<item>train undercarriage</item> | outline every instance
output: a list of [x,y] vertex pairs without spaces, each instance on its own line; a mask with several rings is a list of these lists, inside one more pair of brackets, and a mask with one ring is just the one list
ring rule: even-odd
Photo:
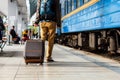
[[72,48],[84,49],[92,51],[99,51],[111,54],[116,54],[120,53],[120,29],[112,29],[108,30],[95,31],[85,32],[75,33],[67,34],[63,34],[58,36],[57,35],[55,41],[57,42],[55,43],[61,44],[67,46],[74,47]]

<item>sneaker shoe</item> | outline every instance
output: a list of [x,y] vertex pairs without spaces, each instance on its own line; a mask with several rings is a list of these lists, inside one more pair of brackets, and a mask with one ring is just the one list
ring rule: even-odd
[[54,62],[54,60],[52,59],[47,59],[47,62]]

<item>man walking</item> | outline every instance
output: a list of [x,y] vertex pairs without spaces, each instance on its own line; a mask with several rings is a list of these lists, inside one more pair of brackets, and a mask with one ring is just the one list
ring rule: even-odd
[[41,36],[41,38],[44,42],[46,39],[48,35],[48,43],[47,54],[46,58],[47,62],[54,62],[54,60],[52,58],[52,53],[54,42],[55,33],[56,29],[56,26],[60,26],[60,7],[59,0],[38,0],[37,5],[36,21],[38,24],[40,21]]

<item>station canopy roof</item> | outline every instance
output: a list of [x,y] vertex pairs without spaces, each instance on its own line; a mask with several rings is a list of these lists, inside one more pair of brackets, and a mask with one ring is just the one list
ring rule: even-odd
[[37,5],[37,1],[39,0],[29,0],[30,6],[30,17],[34,16],[33,15],[36,11]]

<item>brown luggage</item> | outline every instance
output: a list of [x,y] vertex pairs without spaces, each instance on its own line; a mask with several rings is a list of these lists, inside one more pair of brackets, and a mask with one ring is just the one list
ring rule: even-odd
[[44,56],[45,46],[43,41],[39,39],[40,40],[27,40],[25,47],[25,51],[24,56],[25,62],[26,64],[31,63],[38,63],[42,64],[44,61]]

